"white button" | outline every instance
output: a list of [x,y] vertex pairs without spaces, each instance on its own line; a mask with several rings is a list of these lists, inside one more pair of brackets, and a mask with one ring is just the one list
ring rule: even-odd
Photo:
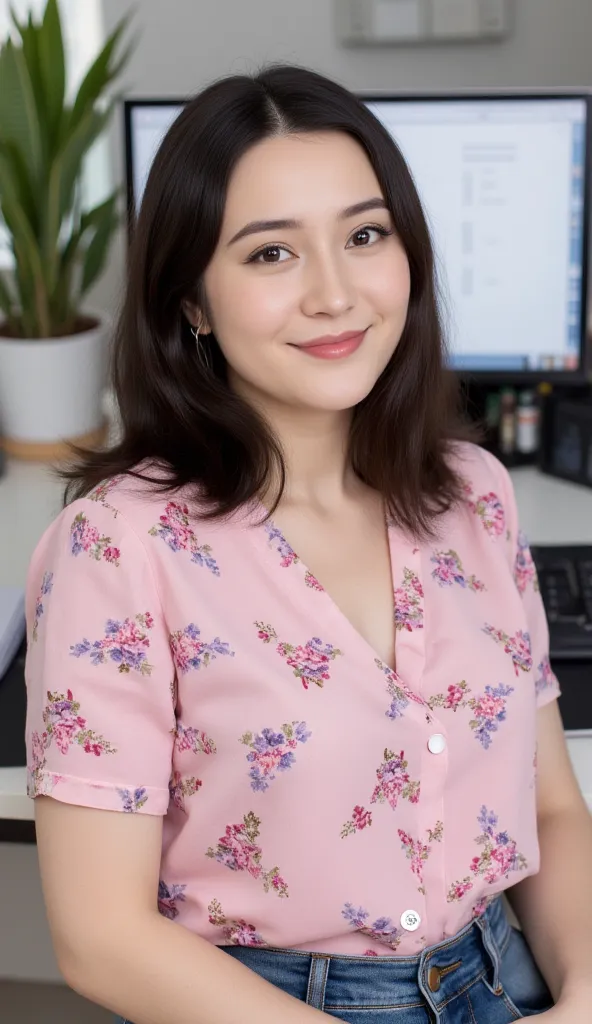
[[446,749],[446,738],[441,734],[433,734],[428,741],[428,748],[432,754],[440,754]]
[[400,921],[403,928],[407,931],[415,931],[419,926],[421,922],[420,915],[414,910],[406,910],[401,916]]

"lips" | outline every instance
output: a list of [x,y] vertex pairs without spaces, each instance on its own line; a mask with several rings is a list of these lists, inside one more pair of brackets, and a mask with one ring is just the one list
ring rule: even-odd
[[295,346],[306,355],[329,360],[343,358],[350,355],[357,350],[363,342],[367,329],[357,332],[348,332],[335,336],[325,336],[300,345]]
[[366,329],[358,331],[345,332],[339,335],[329,335],[316,338],[309,341],[297,344],[295,347],[302,348],[316,348],[318,347],[340,345],[364,334]]

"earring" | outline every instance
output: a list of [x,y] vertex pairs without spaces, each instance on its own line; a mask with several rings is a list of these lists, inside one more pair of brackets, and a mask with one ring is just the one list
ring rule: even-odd
[[206,370],[211,370],[209,355],[204,346],[199,340],[201,324],[190,328],[190,333],[194,336],[196,343],[197,354],[200,361]]

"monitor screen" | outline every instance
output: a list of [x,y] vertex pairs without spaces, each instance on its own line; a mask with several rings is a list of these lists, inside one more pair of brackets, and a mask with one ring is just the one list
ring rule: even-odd
[[[481,95],[445,97],[363,97],[365,103],[395,138],[409,166],[425,210],[435,248],[444,322],[452,369],[473,374],[553,377],[582,375],[586,325],[588,114],[589,102],[584,95]],[[182,103],[130,101],[126,104],[128,183],[132,212],[138,207],[152,159],[165,132],[180,111]]]

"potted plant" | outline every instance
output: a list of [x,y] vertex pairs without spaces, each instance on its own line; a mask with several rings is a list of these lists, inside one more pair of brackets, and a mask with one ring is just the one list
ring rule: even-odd
[[48,0],[39,22],[31,14],[23,23],[13,14],[17,40],[7,39],[0,49],[0,206],[14,260],[14,270],[0,276],[0,442],[7,453],[25,459],[54,460],[68,454],[68,441],[92,445],[102,442],[104,431],[102,396],[106,378],[106,323],[83,309],[82,300],[103,269],[118,220],[119,189],[92,209],[84,208],[81,186],[85,157],[108,124],[116,100],[105,96],[127,61],[131,48],[118,54],[127,19],[121,21],[89,69],[72,101],[68,101],[62,28],[57,0]]

